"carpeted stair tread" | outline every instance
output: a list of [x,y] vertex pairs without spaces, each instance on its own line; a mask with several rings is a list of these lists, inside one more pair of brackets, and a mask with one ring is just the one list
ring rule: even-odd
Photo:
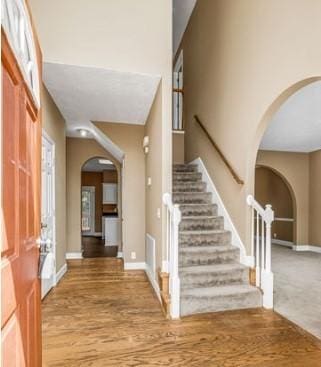
[[227,264],[205,265],[196,266],[182,267],[180,270],[180,274],[183,275],[189,273],[187,274],[204,273],[208,274],[211,273],[220,273],[236,271],[241,270],[245,270],[248,268],[247,267],[239,263],[229,263]]
[[179,231],[180,234],[199,235],[204,235],[217,234],[221,234],[230,233],[230,231],[222,229],[220,230],[194,230],[190,231],[186,230],[184,231]]
[[230,285],[218,287],[209,287],[187,288],[181,290],[181,299],[187,296],[191,296],[199,298],[208,297],[223,297],[227,295],[233,295],[238,294],[242,295],[250,293],[260,293],[260,290],[257,288],[248,284],[241,284],[237,285]]

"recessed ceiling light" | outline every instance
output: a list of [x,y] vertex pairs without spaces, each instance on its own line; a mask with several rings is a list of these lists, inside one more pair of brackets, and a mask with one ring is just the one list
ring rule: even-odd
[[105,165],[113,165],[113,162],[109,160],[105,159],[99,159],[99,163]]
[[86,137],[88,135],[88,131],[84,129],[80,129],[78,130],[80,134],[82,137]]

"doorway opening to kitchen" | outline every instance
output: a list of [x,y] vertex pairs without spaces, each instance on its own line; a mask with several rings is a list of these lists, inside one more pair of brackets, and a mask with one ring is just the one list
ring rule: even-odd
[[117,257],[121,251],[121,236],[122,232],[121,227],[121,191],[120,168],[115,165],[111,160],[101,157],[95,157],[88,160],[83,164],[81,172],[81,223],[82,255],[84,258],[107,257]]

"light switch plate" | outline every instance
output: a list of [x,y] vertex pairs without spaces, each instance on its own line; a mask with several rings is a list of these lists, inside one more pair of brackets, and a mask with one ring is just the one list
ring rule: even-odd
[[161,218],[161,209],[159,208],[157,208],[157,218]]
[[131,252],[131,259],[134,260],[136,259],[136,252]]
[[147,185],[150,186],[152,185],[152,181],[151,177],[148,177],[147,181]]

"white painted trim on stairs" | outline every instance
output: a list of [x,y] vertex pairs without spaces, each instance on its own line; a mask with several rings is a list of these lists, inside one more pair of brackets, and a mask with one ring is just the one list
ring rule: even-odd
[[66,254],[66,258],[67,260],[74,259],[81,259],[83,258],[82,253],[83,252],[67,252]]
[[135,262],[137,263],[131,262],[126,262],[128,263],[124,263],[124,269],[127,270],[146,270],[146,263],[144,262]]
[[161,271],[165,273],[169,273],[169,262],[167,260],[163,260],[162,262],[162,266]]
[[56,286],[65,274],[67,271],[67,264],[65,263],[58,271],[56,274],[56,278],[55,285]]
[[202,178],[203,182],[206,182],[207,186],[207,191],[212,193],[213,201],[218,207],[218,215],[223,216],[224,220],[225,229],[231,231],[232,237],[232,245],[238,247],[240,250],[240,262],[245,265],[250,267],[254,267],[254,257],[246,255],[245,247],[240,237],[224,204],[203,162],[200,157],[189,163],[190,164],[195,164],[198,166],[198,170],[202,173]]
[[122,251],[118,251],[117,254],[117,258],[123,258],[123,252]]
[[150,283],[152,286],[161,304],[161,298],[159,285],[156,279],[154,278],[153,273],[147,264],[146,263],[146,267],[145,271]]
[[307,245],[293,245],[292,249],[295,251],[308,251],[317,253],[321,253],[321,247],[317,246]]
[[185,134],[185,131],[183,130],[172,130],[172,133],[175,134]]

